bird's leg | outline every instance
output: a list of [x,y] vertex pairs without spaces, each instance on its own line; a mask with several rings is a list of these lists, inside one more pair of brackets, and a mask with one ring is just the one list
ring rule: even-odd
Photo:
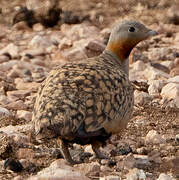
[[92,159],[96,157],[96,158],[103,159],[110,159],[107,154],[106,155],[103,151],[102,153],[99,148],[101,147],[101,143],[98,141],[94,141],[92,144],[92,148],[95,153],[95,155]]
[[81,163],[79,162],[77,162],[73,160],[70,154],[68,147],[68,143],[61,139],[59,139],[58,138],[57,143],[60,148],[61,153],[65,160],[72,165],[77,164]]

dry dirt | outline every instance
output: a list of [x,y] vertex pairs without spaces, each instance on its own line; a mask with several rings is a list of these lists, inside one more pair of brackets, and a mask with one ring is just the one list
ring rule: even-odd
[[[117,135],[112,137],[110,141],[115,144],[119,141],[128,144],[132,149],[134,153],[137,148],[144,147],[145,149],[144,153],[155,159],[153,160],[151,166],[142,167],[146,172],[152,173],[152,177],[148,179],[157,179],[160,173],[165,172],[163,173],[170,172],[177,178],[179,178],[179,149],[179,142],[175,138],[178,133],[179,135],[179,113],[178,109],[164,108],[154,104],[150,104],[142,107],[135,107],[134,115],[123,135]],[[61,0],[61,8],[64,10],[70,10],[79,15],[89,15],[91,19],[90,22],[101,29],[110,25],[120,17],[121,18],[137,19],[143,22],[147,25],[156,24],[160,25],[162,22],[169,21],[172,25],[173,20],[166,17],[168,9],[179,2],[176,0],[166,2],[161,0],[150,1],[142,0],[92,0],[88,1],[82,0]],[[14,8],[15,6],[24,4],[24,1],[18,0],[10,1],[12,0],[1,0],[0,5],[0,26],[4,29],[11,29],[11,23],[14,12]],[[46,156],[48,157],[41,157],[36,159],[32,169],[23,171],[17,175],[24,176],[24,179],[35,174],[44,167],[48,167],[55,158]],[[165,137],[167,141],[165,146],[145,145],[141,137],[146,137],[146,134],[152,129],[157,131],[160,134]],[[4,127],[8,125],[16,125],[24,124],[25,121],[12,118],[8,119],[4,119],[0,125],[0,127]],[[11,179],[18,174],[5,171],[0,174],[0,179]],[[119,169],[115,164],[112,168],[113,168],[120,172],[127,173],[126,170]],[[7,88],[13,88],[13,83],[7,81]],[[159,156],[162,161],[156,162],[155,160]],[[143,123],[135,123],[139,119]],[[55,147],[54,143],[51,141],[51,145]],[[50,146],[50,143],[45,145]],[[103,177],[103,174],[99,175]],[[98,180],[98,177],[94,178]]]

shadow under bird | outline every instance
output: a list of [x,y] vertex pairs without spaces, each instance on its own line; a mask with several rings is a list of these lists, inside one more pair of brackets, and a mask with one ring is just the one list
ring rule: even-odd
[[102,54],[96,57],[85,59],[81,61],[73,63],[68,63],[64,65],[57,67],[50,72],[48,76],[39,89],[36,100],[32,119],[37,140],[42,141],[47,139],[56,138],[62,154],[65,159],[71,164],[80,163],[74,161],[70,155],[68,147],[69,143],[77,143],[82,145],[91,144],[94,152],[97,158],[108,158],[105,154],[100,151],[100,147],[104,145],[107,139],[113,134],[119,133],[127,126],[132,114],[134,101],[133,88],[128,76],[129,70],[129,62],[128,58],[131,51],[139,42],[144,40],[151,36],[156,35],[158,32],[149,29],[139,22],[133,21],[124,21],[126,22],[116,24],[112,30],[107,46]]

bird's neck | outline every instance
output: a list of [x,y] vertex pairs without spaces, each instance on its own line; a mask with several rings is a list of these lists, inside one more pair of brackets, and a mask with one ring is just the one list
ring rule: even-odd
[[117,55],[107,48],[106,48],[103,53],[102,55],[103,55],[108,58],[105,59],[108,59],[108,63],[112,63],[114,62],[119,65],[126,74],[129,75],[129,61],[128,57],[124,60],[121,61]]

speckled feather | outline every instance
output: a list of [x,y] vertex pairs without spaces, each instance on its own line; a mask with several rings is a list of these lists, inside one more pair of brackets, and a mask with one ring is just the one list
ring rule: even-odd
[[83,145],[88,144],[92,144],[92,148],[98,158],[106,158],[106,156],[101,153],[99,149],[112,134],[118,133],[126,127],[132,113],[134,100],[133,93],[133,88],[128,78],[129,66],[128,56],[135,45],[148,37],[157,33],[147,28],[138,22],[134,21],[128,21],[121,24],[117,24],[113,29],[110,36],[109,41],[105,50],[100,56],[84,60],[80,62],[66,64],[51,71],[39,90],[34,109],[33,117],[32,119],[35,125],[36,139],[40,140],[48,138],[57,137],[57,142],[61,150],[63,157],[71,164],[77,163],[72,159],[68,149],[68,143],[78,143]]
[[104,128],[107,133],[117,133],[126,126],[132,112],[133,102],[133,89],[129,81],[127,76],[121,68],[121,64],[114,59],[106,50],[101,56],[89,59],[86,61],[75,63],[66,64],[51,71],[48,77],[44,82],[39,90],[36,103],[34,109],[33,121],[35,122],[35,130],[37,134],[40,133],[40,138],[49,138],[50,136],[60,136],[66,139],[72,140],[77,132],[81,124],[83,124],[84,128],[87,133],[92,132],[91,137],[97,131]]

